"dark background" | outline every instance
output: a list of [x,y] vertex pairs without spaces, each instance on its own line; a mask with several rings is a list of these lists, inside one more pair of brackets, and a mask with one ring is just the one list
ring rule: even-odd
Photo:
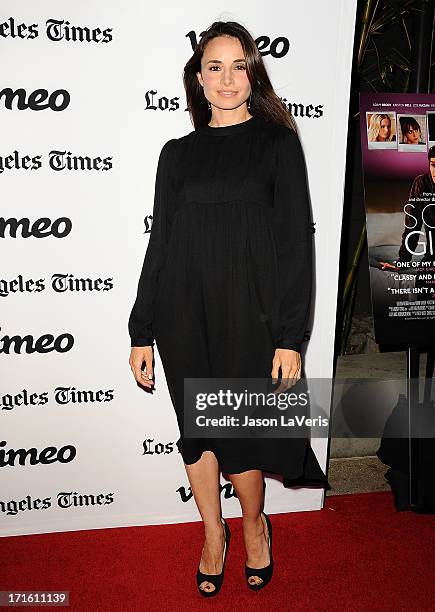
[[[415,72],[420,71],[421,65],[416,55],[423,43],[423,54],[430,66],[428,70],[429,82],[421,92],[434,92],[434,69],[432,40],[433,36],[433,18],[434,0],[418,0],[414,2],[401,2],[394,0],[378,2],[379,15],[386,14],[387,9],[403,10],[402,17],[386,25],[372,37],[362,62],[358,64],[358,52],[363,24],[364,13],[368,3],[364,0],[358,0],[355,33],[351,87],[343,219],[340,253],[336,340],[335,355],[340,354],[342,330],[343,290],[346,277],[350,269],[352,260],[365,219],[365,212],[359,120],[359,92],[365,91],[412,92],[416,91]],[[372,317],[372,311],[366,241],[365,240],[356,277],[356,294],[352,310],[354,318],[360,316]],[[422,36],[422,5],[425,9],[426,21],[426,30]],[[428,25],[428,11],[430,16]]]

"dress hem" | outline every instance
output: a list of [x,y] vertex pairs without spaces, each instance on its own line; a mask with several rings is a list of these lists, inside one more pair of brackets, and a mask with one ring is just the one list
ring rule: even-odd
[[[220,460],[211,443],[205,446],[195,455],[188,457],[186,453],[183,454],[181,449],[182,445],[181,439],[179,439],[176,444],[182,456],[183,460],[186,465],[191,465],[200,460],[204,451],[209,450],[214,453],[218,461],[220,470],[224,474],[239,474],[247,471],[256,469],[266,473],[282,477],[282,483],[285,488],[300,487],[309,487],[319,489],[331,490],[331,485],[318,464],[318,469],[315,471],[320,471],[323,476],[315,477],[311,477],[300,472],[291,475],[289,474],[286,475],[282,472],[278,472],[264,465],[257,464],[244,466],[242,469],[233,467],[226,465],[224,461]],[[313,452],[310,445],[309,450]]]

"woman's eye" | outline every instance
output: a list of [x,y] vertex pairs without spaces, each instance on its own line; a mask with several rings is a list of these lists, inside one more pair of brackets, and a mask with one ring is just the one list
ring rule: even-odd
[[[237,69],[240,68],[243,70],[244,70],[247,68],[243,65],[237,65],[236,67]],[[214,66],[210,66],[209,70],[214,71],[214,68],[219,68],[221,67],[216,65]]]

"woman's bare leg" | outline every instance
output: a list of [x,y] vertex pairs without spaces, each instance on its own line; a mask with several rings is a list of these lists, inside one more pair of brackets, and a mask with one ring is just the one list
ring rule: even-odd
[[[267,566],[270,561],[267,534],[267,526],[261,514],[264,504],[264,498],[263,475],[261,470],[249,470],[240,474],[230,474],[228,475],[235,489],[240,502],[243,516],[243,532],[248,566],[254,568],[262,568]],[[261,584],[261,578],[252,575],[249,579],[250,584]]]
[[[204,524],[205,540],[199,567],[200,571],[207,574],[219,574],[222,570],[222,559],[225,540],[224,529],[220,518],[222,513],[221,508],[219,482],[219,466],[215,454],[211,451],[204,451],[201,457],[196,463],[185,466],[193,495]],[[212,583],[206,581],[201,584],[201,589],[210,592],[216,589]]]

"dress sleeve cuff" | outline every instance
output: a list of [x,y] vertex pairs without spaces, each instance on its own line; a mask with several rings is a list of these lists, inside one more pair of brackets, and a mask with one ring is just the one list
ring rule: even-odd
[[131,347],[136,347],[153,346],[154,344],[154,339],[151,337],[140,337],[138,338],[132,338],[131,341]]
[[286,349],[290,349],[299,352],[301,351],[301,343],[290,340],[284,340],[279,342],[278,342],[275,348]]

